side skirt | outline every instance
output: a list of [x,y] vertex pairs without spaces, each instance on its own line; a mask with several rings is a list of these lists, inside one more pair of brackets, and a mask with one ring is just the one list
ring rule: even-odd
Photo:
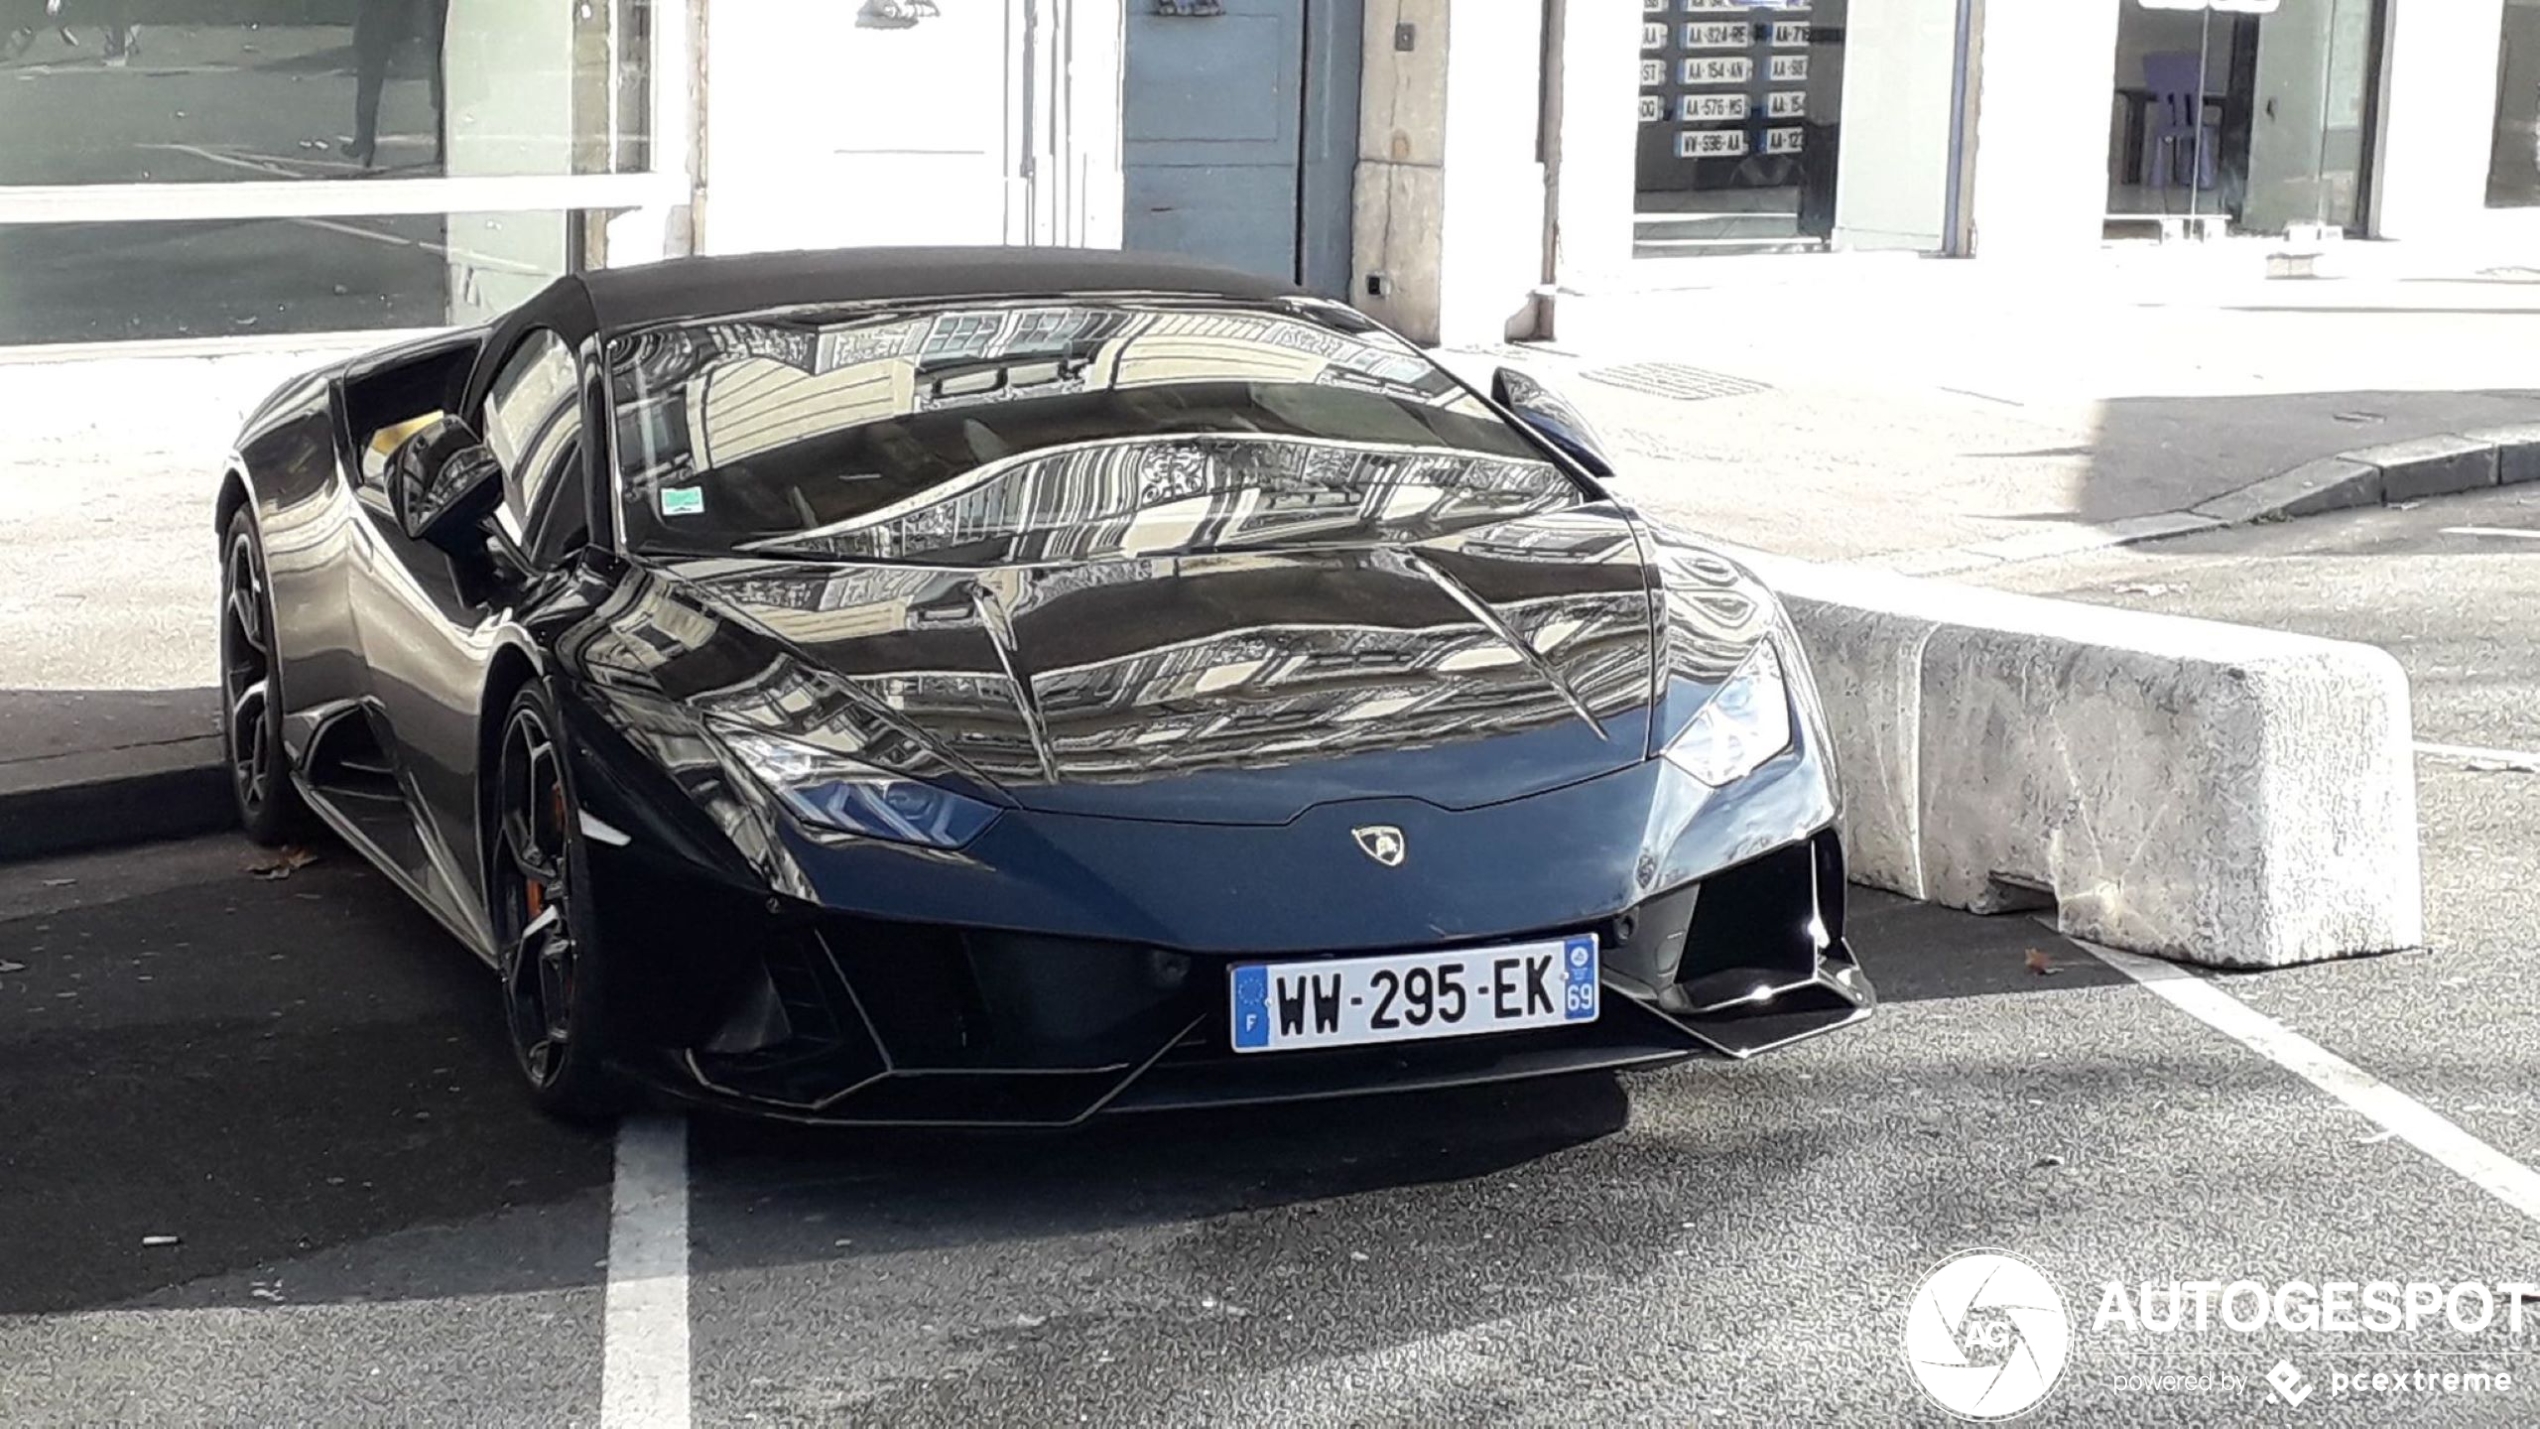
[[339,837],[420,906],[490,968],[500,970],[500,955],[479,932],[469,927],[436,900],[394,860],[387,856],[354,819],[337,807],[324,790],[296,772],[292,779],[308,806]]

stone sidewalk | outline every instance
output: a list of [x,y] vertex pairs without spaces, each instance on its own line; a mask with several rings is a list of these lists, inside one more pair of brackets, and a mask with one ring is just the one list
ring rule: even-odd
[[1485,377],[1494,360],[1519,360],[1561,388],[1602,428],[1633,500],[1694,530],[1786,555],[1922,574],[1957,570],[2164,526],[2163,520],[2339,452],[2540,422],[2540,275],[2480,274],[2409,280],[2082,282],[2065,273],[1987,273],[1980,264],[1837,262],[1838,276],[1812,288],[1773,283],[1621,297],[1592,306],[1549,344],[1453,355],[1459,371]]

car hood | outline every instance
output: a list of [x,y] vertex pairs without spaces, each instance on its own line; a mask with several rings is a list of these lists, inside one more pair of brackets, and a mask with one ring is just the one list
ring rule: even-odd
[[693,560],[638,568],[575,652],[595,682],[657,692],[711,730],[739,726],[780,734],[996,801],[1045,812],[1218,824],[1283,824],[1321,803],[1407,797],[1450,809],[1476,808],[1565,786],[1645,760],[1764,632],[1769,602],[1738,569],[1704,551],[1652,536],[1620,507],[1597,502],[1419,541],[970,569],[800,560]]

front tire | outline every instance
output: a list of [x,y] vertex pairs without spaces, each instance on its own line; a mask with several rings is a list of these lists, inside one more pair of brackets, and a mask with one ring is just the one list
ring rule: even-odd
[[625,1108],[625,1088],[608,1067],[606,986],[595,917],[585,898],[588,865],[553,701],[535,679],[514,695],[503,720],[489,802],[493,853],[487,886],[490,920],[499,947],[502,999],[510,1045],[534,1101],[549,1114],[568,1120],[606,1119]]
[[260,540],[250,508],[234,513],[224,533],[219,648],[222,682],[224,743],[234,802],[243,831],[257,843],[275,847],[305,835],[311,820],[290,775],[282,734],[282,706],[278,697],[277,672],[280,663],[272,600]]

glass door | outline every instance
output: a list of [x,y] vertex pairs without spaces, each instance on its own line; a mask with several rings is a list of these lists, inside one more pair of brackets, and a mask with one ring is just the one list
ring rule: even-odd
[[2108,232],[2119,237],[2149,224],[2186,225],[2202,233],[2282,234],[2294,226],[2318,224],[2358,234],[2363,228],[2383,0],[2116,0],[2120,7],[2109,160]]

